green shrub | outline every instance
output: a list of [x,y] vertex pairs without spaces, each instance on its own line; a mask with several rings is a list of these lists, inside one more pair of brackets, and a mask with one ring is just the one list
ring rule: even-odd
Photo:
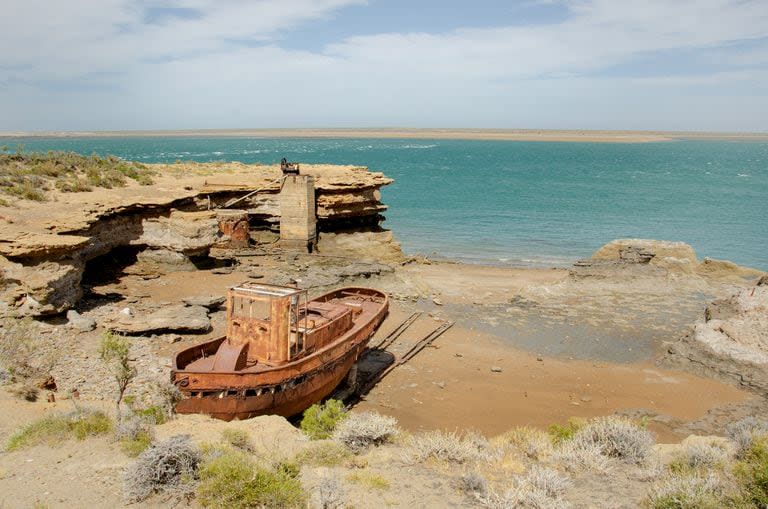
[[678,475],[674,474],[652,485],[649,496],[644,500],[644,506],[654,509],[719,509],[725,507],[733,507],[726,494],[724,485],[718,477],[712,474],[706,475]]
[[300,424],[300,429],[311,439],[316,440],[329,438],[338,424],[346,417],[343,402],[331,399],[322,404],[314,404],[304,412],[302,420]]
[[110,418],[102,412],[77,412],[72,414],[48,416],[33,422],[19,430],[10,437],[5,447],[6,451],[11,451],[40,444],[57,445],[66,440],[73,438],[82,440],[89,436],[94,436],[108,433],[112,430],[113,424]]
[[555,424],[550,425],[547,431],[553,444],[557,445],[565,441],[572,439],[575,434],[582,428],[585,426],[586,422],[584,419],[574,417],[570,417],[565,425]]
[[742,459],[736,466],[735,470],[737,478],[743,489],[745,498],[752,506],[760,508],[768,507],[768,434],[754,439],[751,446],[743,453]]
[[299,481],[294,477],[282,471],[272,471],[256,465],[247,455],[239,451],[231,450],[214,454],[200,466],[199,473],[200,481],[197,491],[197,499],[203,507],[247,508],[258,507],[278,507],[282,508],[303,507],[306,501],[306,496]]

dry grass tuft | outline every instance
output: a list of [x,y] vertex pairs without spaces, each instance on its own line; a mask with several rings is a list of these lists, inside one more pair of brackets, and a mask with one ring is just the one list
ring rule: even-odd
[[360,452],[370,446],[377,446],[391,441],[394,436],[399,432],[396,419],[373,412],[348,413],[348,417],[339,423],[333,433],[333,438],[343,444],[354,452]]
[[6,451],[12,451],[41,444],[54,446],[73,438],[82,440],[90,436],[102,435],[111,432],[113,425],[111,419],[102,412],[79,411],[70,414],[62,415],[51,415],[35,421],[24,427],[15,433],[9,438],[5,448]]
[[494,445],[506,448],[511,448],[521,452],[526,456],[532,459],[541,460],[547,457],[552,453],[553,449],[552,443],[548,434],[538,429],[527,427],[517,427],[491,440]]
[[682,473],[694,470],[722,469],[731,459],[731,453],[727,445],[719,441],[708,441],[699,440],[688,442],[674,460],[670,463],[669,467],[672,472]]

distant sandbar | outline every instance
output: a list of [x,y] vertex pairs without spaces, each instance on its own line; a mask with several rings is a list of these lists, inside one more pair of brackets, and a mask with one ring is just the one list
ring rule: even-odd
[[71,138],[80,137],[244,137],[267,138],[382,138],[478,140],[588,142],[639,143],[669,141],[685,139],[746,141],[768,141],[768,133],[740,133],[649,131],[572,130],[494,129],[458,129],[402,128],[300,128],[294,129],[276,128],[274,129],[214,129],[192,130],[144,130],[122,131],[68,131],[0,132],[0,137],[16,138],[35,137]]

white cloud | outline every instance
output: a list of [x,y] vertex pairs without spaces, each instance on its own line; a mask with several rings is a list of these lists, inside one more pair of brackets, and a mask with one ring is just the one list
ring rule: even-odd
[[[766,129],[767,90],[756,81],[764,78],[768,7],[763,0],[723,0],[619,2],[608,0],[564,0],[572,15],[563,22],[526,26],[458,30],[446,33],[395,33],[362,35],[335,42],[313,52],[282,49],[279,45],[281,32],[300,25],[310,26],[358,0],[177,0],[139,4],[117,0],[54,2],[13,0],[10,16],[0,17],[0,47],[11,49],[0,53],[0,97],[8,104],[0,129],[72,129],[386,125],[525,127]],[[670,50],[702,50],[719,69],[694,76],[656,76],[643,79],[599,76],[599,71],[639,56]],[[149,25],[144,19],[144,7],[194,9],[200,16],[184,17],[167,16]],[[757,46],[729,60],[728,43],[754,39]],[[82,91],[75,86],[61,87],[61,83],[101,83],[105,87]],[[231,43],[235,40],[263,41],[256,48]],[[736,61],[742,68],[735,72],[728,67]],[[701,114],[706,106],[712,115]]]

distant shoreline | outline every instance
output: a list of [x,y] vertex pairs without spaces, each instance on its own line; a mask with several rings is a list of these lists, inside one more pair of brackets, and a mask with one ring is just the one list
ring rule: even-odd
[[92,138],[129,137],[243,137],[266,138],[330,138],[429,139],[476,140],[577,142],[640,143],[673,141],[687,139],[737,141],[768,141],[768,133],[720,133],[672,131],[621,131],[599,130],[544,130],[522,129],[456,129],[378,128],[357,128],[341,129],[337,128],[317,129],[301,128],[299,129],[223,129],[177,130],[93,131],[38,131],[34,132],[14,131],[0,131],[0,138],[12,139],[29,138]]

